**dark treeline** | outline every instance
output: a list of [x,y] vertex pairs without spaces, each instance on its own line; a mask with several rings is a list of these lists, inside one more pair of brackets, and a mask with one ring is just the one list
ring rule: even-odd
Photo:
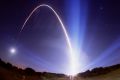
[[116,64],[118,65],[115,65],[107,67],[103,67],[95,68],[91,70],[85,71],[87,72],[79,73],[79,77],[80,76],[85,78],[86,77],[92,77],[102,75],[109,73],[118,69],[120,69],[120,64]]
[[[25,68],[24,70],[20,68],[16,67],[9,63],[6,63],[0,59],[0,69],[3,68],[8,71],[12,72],[16,75],[18,76],[16,77],[22,77],[23,78],[27,76],[38,76],[40,78],[44,77],[48,78],[61,77],[67,77],[63,74],[50,73],[46,72],[37,72],[31,68]],[[95,68],[91,70],[85,71],[87,72],[79,73],[78,76],[86,78],[84,77],[92,77],[106,74],[118,69],[120,69],[120,64],[116,64],[118,65],[115,65],[107,67],[103,67]],[[1,71],[0,73],[1,75]]]
[[[39,78],[46,77],[47,78],[60,77],[65,77],[65,75],[63,74],[50,73],[46,72],[37,72],[31,68],[27,68],[23,69],[16,67],[9,63],[6,63],[0,59],[0,69],[3,68],[8,71],[14,73],[16,75],[18,76],[16,77],[22,77],[23,78],[27,76],[39,76]],[[3,74],[1,72],[0,70],[0,74]]]

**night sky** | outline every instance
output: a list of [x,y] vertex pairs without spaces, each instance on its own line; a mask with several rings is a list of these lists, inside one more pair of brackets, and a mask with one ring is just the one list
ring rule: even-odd
[[[69,62],[69,58],[68,47],[65,38],[64,34],[56,17],[53,13],[52,11],[45,7],[43,7],[37,10],[31,18],[30,18],[22,32],[19,34],[21,28],[25,20],[33,9],[38,5],[43,4],[47,4],[53,7],[59,15],[63,21],[64,24],[68,32],[73,48],[75,51],[77,56],[75,57],[79,59],[79,72],[83,71],[97,67],[114,65],[115,64],[119,64],[120,62],[120,1],[118,0],[1,0],[0,3],[0,54],[0,58],[6,62],[9,62],[18,67],[23,68],[30,67],[36,70],[37,71],[43,71],[59,73],[64,73],[68,72]],[[15,53],[14,51],[13,49],[15,49]]]

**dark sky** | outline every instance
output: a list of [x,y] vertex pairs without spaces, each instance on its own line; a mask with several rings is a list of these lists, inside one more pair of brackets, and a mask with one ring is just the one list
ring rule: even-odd
[[[0,54],[0,58],[7,62],[9,62],[20,67],[29,67],[33,68],[37,71],[46,71],[64,73],[68,71],[65,71],[69,65],[68,66],[69,62],[67,51],[67,45],[65,39],[65,37],[59,23],[53,13],[48,9],[44,7],[36,11],[35,13],[30,19],[23,30],[19,36],[19,32],[26,18],[29,14],[37,5],[45,3],[53,7],[58,13],[62,19],[65,25],[71,39],[72,43],[76,44],[78,45],[73,45],[78,47],[78,53],[80,60],[79,62],[81,70],[85,70],[97,67],[104,66],[109,66],[111,65],[120,63],[120,8],[120,1],[118,0],[11,0],[13,1],[7,0],[1,0],[0,3]],[[12,55],[10,52],[11,47],[12,48],[16,48],[16,54]],[[73,42],[77,40],[77,42]],[[82,52],[79,51],[82,50]]]
[[[93,65],[97,66],[103,66],[115,64],[120,63],[119,56],[120,58],[120,50],[119,52],[120,47],[119,44],[120,46],[119,40],[120,42],[120,22],[119,24],[120,18],[120,9],[119,11],[120,5],[119,6],[120,2],[120,1],[116,0],[92,0],[90,3],[90,7],[88,16],[88,20],[86,36],[84,47],[84,49],[89,49],[84,51],[88,51],[85,53],[90,53],[87,55],[91,56],[92,54],[91,60],[94,60],[91,62],[97,61],[95,60],[99,58],[98,62],[97,62]],[[91,66],[93,67],[95,66]]]

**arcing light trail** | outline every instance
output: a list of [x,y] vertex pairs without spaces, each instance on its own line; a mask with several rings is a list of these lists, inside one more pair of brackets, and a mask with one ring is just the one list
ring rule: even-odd
[[78,62],[76,57],[77,57],[74,52],[72,46],[71,42],[70,41],[70,37],[69,39],[68,33],[60,17],[54,9],[50,6],[46,4],[41,4],[43,5],[39,5],[33,9],[33,10],[26,19],[20,31],[21,33],[24,28],[26,24],[35,11],[41,7],[46,7],[50,9],[55,15],[60,23],[62,29],[64,33],[68,47],[69,47],[69,52],[70,50],[69,54],[70,52],[69,56],[70,60],[70,66],[69,64],[70,67],[69,72],[65,73],[68,75],[73,75],[73,76],[77,74],[79,70],[78,71],[78,66],[77,62]]

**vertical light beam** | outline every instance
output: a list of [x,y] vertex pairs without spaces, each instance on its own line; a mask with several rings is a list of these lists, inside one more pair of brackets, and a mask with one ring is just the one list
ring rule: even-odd
[[20,29],[20,33],[21,33],[25,26],[28,21],[35,11],[41,7],[46,7],[50,9],[51,11],[52,9],[52,11],[55,15],[60,23],[61,26],[63,30],[64,34],[66,38],[66,41],[68,45],[70,53],[69,56],[70,60],[70,64],[69,67],[70,65],[70,70],[68,71],[71,71],[66,74],[69,75],[73,75],[73,76],[77,74],[78,71],[77,68],[76,60],[77,62],[75,54],[73,51],[72,45],[71,44],[70,39],[68,35],[67,31],[60,17],[57,13],[51,6],[44,4],[41,5],[39,5],[33,9],[33,10],[26,19],[23,25],[22,26],[21,31]]
[[76,70],[81,71],[82,67],[83,68],[87,61],[86,57],[88,56],[84,53],[83,54],[84,50],[83,52],[84,46],[84,42],[86,31],[87,24],[86,26],[87,20],[88,6],[89,0],[65,0],[66,2],[66,6],[65,4],[66,8],[67,24],[69,27],[70,34],[72,39],[71,40],[73,49],[75,53],[75,55],[76,55],[79,62],[76,62],[77,65],[78,63],[77,67],[78,65],[78,69]]

